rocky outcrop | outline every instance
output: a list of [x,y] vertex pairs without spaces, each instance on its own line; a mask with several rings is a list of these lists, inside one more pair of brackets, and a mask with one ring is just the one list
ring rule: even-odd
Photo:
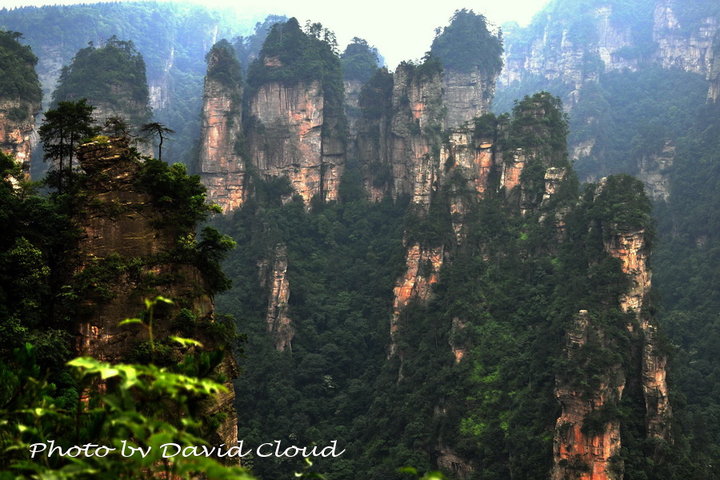
[[646,245],[644,229],[626,232],[616,232],[606,241],[605,248],[608,253],[621,261],[622,270],[629,278],[629,289],[619,298],[621,308],[624,312],[633,313],[639,326],[642,346],[641,380],[646,410],[646,425],[648,437],[670,440],[670,423],[672,412],[669,399],[666,375],[667,356],[657,348],[657,327],[647,310],[646,300],[651,288],[651,274],[648,264],[649,251]]
[[[601,378],[595,379],[596,385],[583,385],[580,378],[559,376],[556,382],[555,395],[562,408],[561,414],[556,423],[553,447],[554,461],[551,480],[618,480],[622,478],[622,462],[619,457],[621,445],[620,426],[619,420],[613,418],[605,419],[603,413],[620,402],[625,384],[625,377],[621,365],[616,364],[605,370]],[[587,310],[580,310],[567,334],[565,351],[569,363],[582,364],[583,349],[588,348],[590,343],[602,348],[607,346],[603,332],[595,327]]]
[[639,171],[637,177],[644,183],[646,191],[651,198],[655,201],[668,201],[670,197],[670,179],[668,175],[668,171],[674,162],[676,148],[672,142],[667,142],[659,153],[643,156],[639,162]]
[[469,72],[460,72],[446,69],[443,74],[443,104],[446,109],[446,115],[444,121],[444,128],[458,127],[489,111],[495,89],[496,77],[483,74],[479,67],[475,67]]
[[259,264],[260,276],[260,282],[268,289],[268,303],[266,315],[266,322],[267,330],[273,339],[275,347],[278,351],[283,351],[287,348],[292,349],[292,341],[295,331],[288,313],[288,305],[290,294],[290,288],[287,273],[288,266],[287,249],[284,245],[279,244],[274,247],[272,261],[264,261]]
[[[619,261],[620,268],[627,280],[627,288],[614,300],[622,313],[628,314],[625,326],[630,344],[627,354],[631,361],[621,361],[621,356],[611,356],[621,348],[611,337],[608,326],[601,317],[604,313],[582,310],[577,314],[568,330],[565,351],[567,366],[557,375],[555,393],[562,410],[555,429],[552,480],[621,480],[623,476],[623,464],[619,454],[622,442],[618,412],[626,386],[637,385],[638,402],[644,402],[646,438],[668,443],[672,441],[670,428],[672,415],[666,379],[667,356],[658,345],[657,329],[648,307],[648,297],[651,287],[651,273],[648,263],[649,251],[645,229],[639,226],[621,225],[610,219],[603,219],[601,223],[603,252]],[[594,202],[612,202],[617,200],[600,198],[608,186],[608,179],[604,179],[596,189]],[[620,189],[630,188],[627,182],[619,185]],[[608,358],[618,358],[611,363]]]
[[19,100],[0,100],[0,151],[13,156],[18,164],[22,166],[23,171],[29,174],[31,156],[33,147],[37,142],[37,135],[35,131],[35,116],[40,112],[40,104]]
[[315,195],[325,201],[337,200],[340,180],[344,166],[345,151],[343,141],[323,135],[325,123],[334,121],[325,116],[323,91],[319,81],[297,83],[291,86],[273,82],[260,86],[250,101],[250,114],[249,158],[259,174],[266,178],[287,177],[295,193],[301,196],[307,205]]
[[574,92],[565,99],[566,106],[570,107],[578,98],[580,88],[586,82],[596,80],[602,71],[636,69],[638,61],[623,54],[633,43],[632,29],[630,25],[620,26],[612,21],[612,6],[607,5],[595,9],[589,13],[592,23],[590,32],[579,32],[584,26],[575,25],[577,18],[563,17],[562,10],[545,13],[539,17],[532,38],[515,43],[512,29],[506,33],[505,67],[499,78],[500,85],[504,87],[525,79],[541,77],[549,81],[558,81],[572,86]]
[[393,291],[394,296],[392,316],[390,326],[391,345],[389,351],[389,357],[397,353],[396,335],[400,327],[399,320],[402,312],[414,299],[423,302],[429,300],[432,290],[432,286],[438,282],[440,270],[444,260],[444,247],[425,247],[418,243],[414,243],[408,247],[406,257],[406,273],[397,282]]
[[[140,315],[146,308],[144,301],[160,295],[173,300],[173,305],[159,304],[154,309],[153,330],[155,341],[178,333],[185,325],[178,326],[177,317],[191,312],[197,323],[213,322],[214,305],[202,273],[193,264],[180,260],[176,253],[179,234],[186,243],[194,238],[193,231],[179,232],[177,226],[163,221],[163,214],[153,203],[150,193],[141,191],[136,183],[142,167],[136,153],[128,147],[128,139],[113,138],[108,141],[92,142],[81,147],[78,154],[80,163],[87,175],[84,203],[75,219],[82,233],[78,246],[77,268],[72,283],[83,301],[78,315],[78,354],[91,356],[103,361],[125,362],[140,343],[150,339],[148,331],[136,325],[119,325],[124,318]],[[228,380],[225,385],[230,392],[205,405],[206,414],[221,413],[225,419],[215,432],[215,441],[233,444],[238,440],[232,381]],[[231,378],[237,374],[234,362],[228,357],[220,367],[226,377]],[[181,353],[176,351],[173,358],[165,361],[180,361]],[[197,338],[208,343],[199,330]]]
[[579,97],[583,83],[597,80],[599,72],[634,70],[645,64],[655,64],[665,68],[677,68],[713,79],[713,41],[720,28],[720,19],[710,15],[703,17],[697,25],[684,25],[679,19],[683,17],[677,13],[686,7],[677,0],[656,0],[654,7],[645,9],[638,7],[641,17],[635,11],[633,22],[648,25],[647,33],[640,27],[619,21],[613,7],[600,2],[594,10],[582,13],[581,18],[567,17],[564,7],[556,5],[547,8],[527,30],[517,28],[506,30],[505,68],[498,81],[503,88],[519,81],[542,78],[548,81],[557,81],[570,86],[573,91],[564,100],[568,108],[572,107]]
[[[126,317],[139,314],[144,308],[142,291],[146,290],[145,297],[150,296],[152,291],[168,298],[188,298],[193,310],[201,316],[212,315],[213,307],[210,296],[201,293],[206,290],[200,272],[190,265],[158,260],[162,253],[172,252],[175,247],[176,234],[171,227],[160,227],[163,215],[154,207],[150,194],[138,190],[135,184],[141,169],[141,162],[129,152],[127,139],[112,139],[107,142],[94,142],[82,146],[78,154],[80,164],[88,176],[87,201],[77,219],[83,233],[78,247],[79,257],[78,277],[81,284],[86,276],[91,282],[86,304],[90,318],[81,322],[81,352],[105,361],[119,361],[126,355],[131,344],[145,336],[140,330],[117,325]],[[148,290],[147,282],[156,283],[150,279],[157,279],[157,288]],[[118,275],[111,282],[105,283],[108,277]],[[160,323],[158,334],[162,333],[163,327]]]
[[679,68],[686,71],[708,76],[712,70],[713,50],[713,41],[720,28],[720,19],[711,16],[703,17],[697,25],[684,25],[680,22],[678,12],[685,6],[676,0],[657,0],[654,12],[653,40],[658,44],[654,60],[664,68]]
[[440,140],[439,134],[443,119],[442,87],[441,72],[423,73],[414,65],[403,63],[395,71],[392,97],[393,115],[391,123],[390,137],[390,162],[393,180],[392,193],[395,198],[401,195],[409,195],[412,203],[422,210],[427,210],[430,204],[432,193],[437,190]]
[[246,199],[247,183],[247,171],[245,162],[240,153],[243,132],[242,119],[242,90],[239,85],[231,87],[211,78],[206,78],[203,102],[200,155],[198,171],[206,188],[209,200],[220,205],[225,213],[240,207]]
[[466,235],[464,228],[464,219],[474,202],[484,197],[487,190],[491,188],[490,183],[490,176],[495,166],[495,155],[493,149],[493,139],[475,139],[471,130],[465,129],[455,129],[450,132],[447,142],[443,144],[440,155],[440,163],[443,167],[440,173],[442,184],[449,184],[449,199],[452,224],[458,246],[462,244]]

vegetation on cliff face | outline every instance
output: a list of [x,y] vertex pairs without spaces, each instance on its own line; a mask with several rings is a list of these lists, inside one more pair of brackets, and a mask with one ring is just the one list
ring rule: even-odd
[[[570,144],[578,157],[575,165],[581,179],[597,180],[606,175],[620,173],[639,175],[654,196],[653,215],[657,223],[652,260],[657,317],[666,334],[672,353],[668,375],[675,420],[678,427],[672,453],[686,458],[685,463],[677,461],[674,472],[668,472],[656,478],[670,478],[681,475],[701,479],[720,479],[714,465],[718,457],[719,431],[717,392],[713,383],[703,379],[718,377],[717,355],[711,353],[717,346],[719,296],[714,279],[718,268],[716,211],[718,207],[717,140],[717,107],[705,104],[708,85],[703,75],[677,69],[662,69],[653,54],[659,41],[691,45],[690,34],[700,39],[707,18],[718,18],[718,3],[704,0],[662,2],[670,6],[678,24],[669,30],[661,28],[652,35],[655,6],[661,3],[647,0],[635,2],[557,1],[549,3],[546,12],[529,28],[516,30],[505,38],[511,55],[529,53],[532,41],[543,35],[557,44],[565,28],[569,39],[596,40],[601,7],[610,6],[611,27],[627,29],[632,45],[617,52],[621,61],[638,62],[630,71],[600,72],[573,94],[575,86],[539,77],[498,90],[494,107],[501,111],[518,95],[541,88],[566,98],[573,96],[577,101],[570,113]],[[639,472],[649,467],[646,458],[635,456],[631,463],[626,462],[626,478],[643,478]],[[648,225],[644,214],[632,219],[632,212],[622,212],[621,218],[636,226]],[[651,447],[633,442],[627,446],[639,453]],[[693,45],[682,60],[692,62]],[[619,190],[628,188],[632,181],[616,184]],[[637,438],[637,433],[624,433],[629,439]],[[641,431],[644,426],[635,424],[635,431]],[[538,54],[553,53],[541,50]]]
[[491,76],[498,75],[502,67],[502,54],[503,48],[501,36],[492,34],[488,29],[487,20],[483,15],[477,14],[470,10],[462,9],[456,11],[452,17],[449,25],[441,29],[438,28],[430,50],[431,54],[439,58],[446,69],[461,72],[469,72],[476,68],[486,75]]
[[227,40],[221,40],[210,49],[206,57],[208,68],[206,78],[217,81],[229,88],[235,88],[242,83],[242,67],[236,56],[235,50]]
[[97,48],[92,45],[77,52],[71,64],[63,68],[58,86],[53,95],[53,103],[86,99],[91,104],[104,110],[110,110],[116,115],[125,116],[130,124],[137,126],[150,120],[149,97],[145,71],[145,64],[141,54],[137,51],[132,41],[123,41],[112,36],[103,46]]
[[37,74],[34,68],[38,60],[29,46],[22,45],[19,41],[22,37],[20,33],[0,30],[0,70],[2,74],[0,78],[0,100],[12,100],[24,102],[40,102],[42,95]]
[[341,57],[341,63],[344,80],[354,80],[363,83],[367,82],[372,76],[378,68],[379,58],[376,47],[371,47],[366,41],[355,36],[347,46]]
[[[160,444],[174,442],[199,446],[226,419],[226,412],[209,413],[206,403],[219,393],[226,394],[227,369],[220,375],[215,368],[224,360],[226,342],[235,340],[230,330],[208,318],[208,311],[195,311],[194,298],[216,294],[230,286],[219,265],[234,242],[207,226],[196,240],[195,225],[216,208],[204,203],[204,188],[197,177],[189,177],[181,165],[170,166],[148,157],[141,164],[138,153],[127,147],[129,139],[97,136],[78,153],[81,158],[89,147],[121,155],[93,158],[93,164],[82,163],[87,172],[64,172],[65,178],[74,178],[73,186],[40,197],[27,183],[11,183],[10,177],[21,178],[13,160],[0,152],[0,210],[7,229],[0,246],[0,308],[2,341],[0,345],[0,449],[3,453],[0,466],[7,478],[28,474],[79,479],[110,475],[149,478],[170,474],[188,478],[201,471],[216,478],[251,478],[244,469],[222,466],[208,457],[162,461]],[[117,297],[117,291],[128,292],[132,293],[118,301],[128,304],[159,289],[178,292],[173,307],[165,298],[146,299],[146,314],[129,310],[125,315],[142,317],[125,322],[130,329],[139,324],[148,329],[149,341],[117,347],[140,364],[110,364],[87,357],[68,361],[79,348],[102,351],[103,337],[82,337],[90,343],[79,347],[76,340],[81,324],[96,315]],[[142,243],[144,233],[151,234],[150,241],[167,248],[154,252],[149,244],[150,255],[131,252],[132,258],[110,251],[82,250],[94,242],[111,247],[112,235],[80,235],[94,221],[122,224],[121,220],[143,210],[163,220],[149,226],[150,232],[135,232]],[[62,135],[75,132],[74,141],[64,137],[57,151],[72,158],[88,133],[77,126],[97,130],[87,123],[92,107],[83,102],[61,102],[58,109],[46,113],[47,122],[64,125]],[[52,440],[64,450],[74,445],[96,444],[120,451],[125,440],[135,447],[152,448],[153,454],[126,458],[117,453],[76,459],[44,453],[34,459],[28,459],[30,444],[44,444]],[[163,338],[169,330],[199,337],[214,349],[209,352],[194,340]],[[193,280],[173,274],[193,266],[198,270]],[[119,194],[127,203],[113,202],[112,194]],[[141,198],[148,198],[152,204],[137,205]],[[133,172],[139,173],[137,180],[127,176]]]
[[[452,228],[451,205],[465,189],[463,178],[439,187],[424,218],[414,215],[405,200],[367,203],[357,171],[350,168],[343,181],[340,202],[305,211],[301,202],[281,203],[288,185],[258,180],[258,196],[230,217],[218,221],[219,228],[233,236],[240,246],[225,263],[230,276],[239,280],[229,292],[219,297],[219,304],[238,318],[241,329],[249,334],[243,391],[238,398],[240,436],[254,442],[266,437],[321,444],[336,439],[347,451],[342,457],[316,465],[334,479],[355,478],[359,470],[371,479],[401,479],[396,467],[409,464],[428,471],[440,467],[453,478],[547,478],[552,462],[552,432],[560,411],[553,391],[560,374],[593,385],[592,371],[602,371],[610,360],[619,362],[637,379],[640,359],[626,347],[633,343],[617,300],[628,282],[617,261],[605,252],[602,232],[613,228],[647,226],[649,204],[637,182],[623,178],[609,179],[598,200],[593,185],[581,192],[572,172],[548,202],[535,194],[525,216],[493,177],[483,200],[467,193],[469,210],[465,215],[466,240],[458,246]],[[548,166],[568,168],[564,138],[568,131],[559,101],[545,93],[522,100],[511,116],[487,116],[477,122],[478,137],[540,154],[526,168],[541,175]],[[448,255],[430,303],[412,302],[400,316],[396,356],[387,359],[388,328],[394,283],[404,274],[407,242],[417,242],[426,247],[443,246]],[[267,330],[267,283],[278,244],[287,248],[290,319],[295,330],[291,348],[277,351]],[[587,350],[580,365],[562,364],[564,336],[579,309],[590,309],[612,342],[612,348]],[[254,459],[252,469],[264,478],[278,478],[298,466],[289,459]],[[638,419],[613,411],[629,433],[633,452],[647,448]],[[388,74],[379,71],[366,87],[366,97],[378,90],[387,98]],[[638,475],[662,471],[666,464],[651,466],[627,458],[628,471]],[[645,409],[641,393],[635,391],[618,406],[621,412]],[[368,105],[371,118],[380,114],[385,107]]]
[[249,67],[247,78],[248,90],[245,97],[250,99],[260,86],[272,82],[278,82],[284,85],[293,86],[303,82],[318,81],[321,86],[324,100],[323,105],[323,136],[345,140],[346,128],[344,112],[344,87],[340,60],[337,54],[337,44],[334,33],[324,27],[319,23],[308,23],[304,32],[295,18],[291,18],[286,22],[273,25],[264,43],[259,56]]
[[267,36],[274,25],[287,22],[288,17],[280,15],[268,15],[263,22],[256,22],[252,35],[240,36],[234,39],[232,43],[242,67],[243,71],[247,72],[249,66],[259,55]]

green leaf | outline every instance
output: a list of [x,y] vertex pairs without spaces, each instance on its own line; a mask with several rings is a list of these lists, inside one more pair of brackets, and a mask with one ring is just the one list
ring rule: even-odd
[[194,346],[203,347],[202,343],[198,341],[193,339],[174,336],[172,336],[168,337],[172,340],[177,342],[184,346]]
[[126,318],[119,323],[118,326],[120,326],[128,324],[142,324],[143,322],[141,319],[137,318]]

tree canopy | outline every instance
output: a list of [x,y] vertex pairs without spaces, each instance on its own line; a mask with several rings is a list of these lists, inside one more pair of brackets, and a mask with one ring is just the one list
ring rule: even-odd
[[445,69],[463,72],[468,72],[475,68],[488,75],[498,75],[502,67],[503,63],[502,59],[503,45],[501,36],[492,34],[488,28],[487,21],[483,15],[477,14],[470,10],[462,9],[456,11],[450,20],[450,24],[442,29],[438,28],[430,50],[431,54],[440,59]]

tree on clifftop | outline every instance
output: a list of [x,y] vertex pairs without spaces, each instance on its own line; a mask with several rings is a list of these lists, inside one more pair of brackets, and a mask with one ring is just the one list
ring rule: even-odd
[[93,125],[94,121],[92,114],[95,107],[88,105],[85,98],[75,102],[70,101],[64,102],[59,102],[57,108],[49,110],[45,113],[45,118],[39,130],[39,134],[43,143],[44,159],[57,163],[57,191],[62,194],[64,178],[67,170],[70,183],[72,186],[72,178],[73,162],[77,149],[84,139],[90,138],[99,132],[99,128]]

